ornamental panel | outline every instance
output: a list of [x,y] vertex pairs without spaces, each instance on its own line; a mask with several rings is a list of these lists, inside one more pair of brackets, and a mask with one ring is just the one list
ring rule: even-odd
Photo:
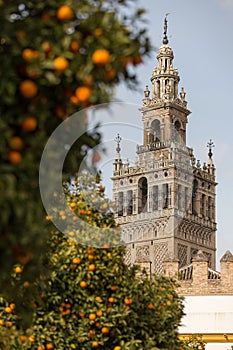
[[163,273],[163,261],[167,258],[168,254],[168,247],[167,243],[162,243],[158,244],[155,244],[154,247],[154,270],[156,275],[162,275]]

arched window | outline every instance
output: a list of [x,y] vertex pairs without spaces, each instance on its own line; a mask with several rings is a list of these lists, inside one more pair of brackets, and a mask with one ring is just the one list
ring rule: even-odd
[[147,179],[144,177],[143,177],[139,180],[138,185],[138,213],[146,212],[147,211],[147,207],[148,191]]
[[119,192],[118,195],[118,216],[123,216],[123,192]]
[[163,209],[167,209],[168,207],[168,184],[166,183],[167,184],[163,184],[162,187],[163,188],[162,197],[163,202],[162,203],[162,207]]
[[125,211],[127,211],[127,215],[132,215],[133,211],[133,192],[134,191],[131,190],[127,191],[127,208],[126,206],[127,210]]
[[201,198],[201,202],[200,205],[201,203],[200,208],[200,214],[204,216],[205,214],[205,196],[206,195],[202,194]]
[[196,200],[197,195],[198,181],[196,179],[193,181],[192,196],[192,213],[195,215],[197,215],[197,202],[196,204],[197,200]]
[[151,127],[153,131],[153,136],[154,142],[161,141],[161,134],[160,121],[156,119],[151,123]]
[[158,210],[158,187],[156,184],[154,187],[153,185],[152,192],[152,211],[154,211]]

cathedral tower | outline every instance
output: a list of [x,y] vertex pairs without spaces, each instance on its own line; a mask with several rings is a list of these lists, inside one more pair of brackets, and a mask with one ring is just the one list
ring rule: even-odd
[[143,103],[141,109],[144,133],[143,138],[143,144],[137,146],[138,161],[132,166],[122,162],[120,151],[120,135],[116,137],[117,146],[112,179],[113,183],[113,198],[116,210],[115,217],[117,223],[121,226],[123,239],[127,246],[126,260],[129,265],[140,261],[149,263],[151,274],[163,274],[163,263],[165,259],[179,260],[179,266],[183,267],[190,264],[197,251],[202,250],[207,257],[210,268],[215,269],[216,239],[215,206],[215,169],[212,159],[212,140],[208,144],[209,149],[208,162],[201,165],[199,160],[196,160],[193,154],[193,150],[186,145],[186,128],[190,112],[187,107],[184,88],[179,92],[179,77],[178,70],[173,67],[173,49],[168,45],[167,30],[167,20],[165,17],[163,44],[160,48],[157,55],[158,66],[154,68],[151,79],[152,87],[150,92],[147,85],[144,94]]

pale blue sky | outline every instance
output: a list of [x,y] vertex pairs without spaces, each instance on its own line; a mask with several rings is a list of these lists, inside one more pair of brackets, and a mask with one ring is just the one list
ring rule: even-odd
[[[218,185],[217,190],[217,220],[218,224],[217,245],[217,258],[219,259],[228,248],[233,254],[233,231],[232,227],[233,209],[233,166],[232,162],[233,146],[233,95],[232,91],[233,73],[233,0],[140,0],[141,6],[147,8],[148,27],[152,43],[157,48],[161,45],[163,33],[163,24],[165,13],[171,13],[168,17],[168,28],[169,44],[172,48],[175,56],[174,67],[178,68],[180,77],[180,88],[184,87],[189,108],[193,113],[189,116],[188,131],[188,146],[193,147],[195,156],[203,162],[207,160],[208,151],[206,145],[210,138],[215,142],[214,154],[214,162],[217,169],[216,173]],[[117,99],[129,103],[141,105],[145,85],[150,85],[150,80],[153,68],[157,63],[156,50],[151,54],[151,58],[146,58],[141,66],[137,71],[140,83],[138,87],[139,92],[131,92],[124,86],[119,87],[116,95]],[[125,121],[134,123],[136,121],[133,113],[129,113]],[[122,159],[128,157],[122,141]],[[106,144],[108,149],[112,148],[114,143]],[[118,133],[118,127],[114,126],[114,133]],[[142,137],[137,143],[142,144]],[[112,137],[109,131],[108,140]],[[110,159],[109,162],[110,170],[112,167]],[[133,129],[129,133],[134,134]]]

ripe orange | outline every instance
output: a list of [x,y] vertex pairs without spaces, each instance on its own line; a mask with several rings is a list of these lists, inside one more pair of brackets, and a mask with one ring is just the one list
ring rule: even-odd
[[46,41],[41,44],[42,48],[44,51],[45,52],[47,53],[51,51],[52,49],[52,48],[51,44],[47,41]]
[[78,87],[75,92],[76,97],[77,97],[80,102],[84,102],[88,101],[91,95],[91,89],[89,87],[85,86],[80,86],[82,87]]
[[64,5],[60,7],[59,8],[57,11],[57,18],[61,21],[66,21],[71,20],[74,16],[73,10],[68,6],[66,5]]
[[112,286],[111,289],[112,291],[116,291],[117,290],[117,286]]
[[19,86],[19,90],[21,95],[26,98],[31,98],[35,97],[38,91],[37,85],[32,81],[28,79],[21,82]]
[[63,71],[67,69],[69,65],[69,63],[67,59],[63,57],[58,57],[53,60],[54,65],[58,71]]
[[22,267],[18,266],[15,267],[15,272],[20,274],[20,273],[24,272],[23,271]]
[[26,289],[27,288],[30,286],[30,282],[29,281],[25,281],[23,285]]
[[29,62],[39,57],[39,52],[36,50],[34,50],[27,48],[23,50],[22,55],[23,59],[27,62]]
[[103,32],[102,28],[96,28],[94,31],[94,36],[96,37],[100,37],[101,36]]
[[114,301],[115,301],[113,297],[111,297],[108,299],[109,303],[114,303]]
[[12,309],[10,307],[6,307],[5,310],[5,312],[9,314],[12,313]]
[[71,202],[70,204],[70,208],[74,209],[75,207],[76,209],[77,203],[75,202]]
[[23,147],[23,142],[22,138],[21,138],[17,136],[13,136],[10,141],[10,147],[14,150],[21,150]]
[[109,333],[109,329],[107,327],[103,327],[101,330],[102,333],[105,334]]
[[92,343],[92,347],[98,347],[98,341],[93,341]]
[[39,346],[38,345],[37,350],[44,350],[44,347]]
[[121,350],[121,347],[120,346],[116,346],[115,345],[114,350]]
[[102,299],[100,296],[96,296],[95,299],[96,301],[100,301],[101,303]]
[[33,335],[29,337],[29,341],[32,343],[35,342],[35,335],[34,337]]
[[13,310],[15,309],[15,304],[13,303],[11,303],[9,307]]
[[169,299],[167,302],[168,307],[170,304],[171,306],[171,301]]
[[72,95],[70,98],[70,102],[74,104],[74,105],[78,105],[79,101],[79,100],[76,95]]
[[27,341],[27,337],[23,335],[21,336],[20,337],[21,342],[26,342]]
[[94,260],[94,256],[92,255],[88,255],[88,260]]
[[97,65],[103,66],[109,63],[110,61],[110,54],[108,50],[104,49],[98,49],[93,53],[92,58],[93,63]]
[[95,264],[90,264],[88,269],[91,271],[95,271],[96,267]]
[[87,249],[87,253],[89,254],[93,254],[94,253],[94,249]]
[[5,323],[4,322],[1,318],[0,320],[0,326],[4,326]]
[[110,80],[114,78],[115,78],[116,74],[116,70],[113,68],[109,68],[111,69],[107,70],[106,74],[106,78]]
[[12,327],[13,323],[10,321],[8,321],[6,325],[8,326],[6,327],[10,327],[8,328]]
[[88,210],[87,213],[88,216],[92,215],[92,211],[90,210]]
[[74,258],[73,261],[74,264],[80,264],[81,260],[80,258]]
[[126,298],[125,300],[125,304],[128,305],[132,304],[133,301],[132,298]]
[[21,154],[19,152],[15,151],[10,151],[12,152],[9,152],[8,156],[8,160],[13,164],[17,164],[21,162],[22,158]]
[[149,310],[154,310],[154,305],[151,303],[149,303],[147,307]]
[[81,311],[79,311],[78,314],[80,317],[84,317],[84,313]]
[[81,289],[82,288],[86,288],[87,287],[87,283],[85,281],[81,281],[80,284]]
[[103,311],[101,310],[99,310],[96,312],[97,316],[102,316],[103,315]]
[[31,132],[35,130],[37,126],[37,121],[35,117],[30,116],[28,117],[27,117],[23,120],[22,125],[22,130],[26,132]]
[[49,350],[53,349],[53,344],[51,343],[47,343],[46,345],[46,349]]
[[72,52],[74,53],[78,52],[79,48],[80,48],[80,44],[77,40],[73,40],[71,43],[70,47]]
[[91,320],[95,320],[96,318],[96,314],[91,313],[89,316],[90,321]]

